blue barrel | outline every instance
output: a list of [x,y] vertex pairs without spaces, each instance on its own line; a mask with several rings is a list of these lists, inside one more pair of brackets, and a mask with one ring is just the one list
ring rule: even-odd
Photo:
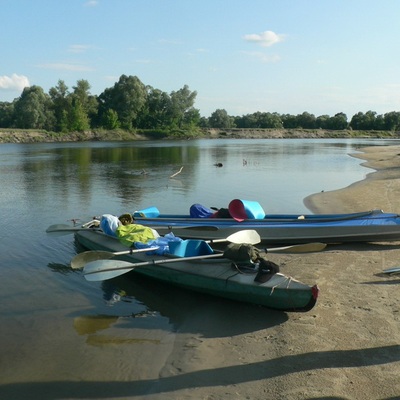
[[235,199],[230,202],[228,209],[231,216],[236,220],[240,222],[246,219],[262,219],[265,217],[265,213],[261,205],[256,201]]
[[213,254],[213,249],[205,241],[201,240],[194,240],[190,239],[188,240],[184,240],[179,242],[177,241],[172,241],[168,243],[169,247],[169,253],[181,257],[189,257],[206,255]]
[[157,218],[160,214],[160,212],[157,207],[153,206],[137,211],[134,212],[133,217],[140,217],[153,218]]

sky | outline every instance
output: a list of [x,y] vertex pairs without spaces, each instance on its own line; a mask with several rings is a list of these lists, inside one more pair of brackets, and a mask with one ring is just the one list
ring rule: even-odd
[[62,79],[71,91],[79,79],[88,80],[91,94],[98,95],[116,83],[121,75],[136,76],[145,84],[168,93],[179,90],[185,85],[197,93],[194,107],[200,110],[201,116],[208,117],[217,109],[225,109],[229,115],[239,116],[260,112],[272,112],[295,115],[308,112],[317,116],[344,112],[349,119],[358,112],[375,111],[378,115],[400,110],[400,0],[124,0],[0,0],[0,102],[11,101],[20,96],[24,87],[35,85],[42,87],[46,93]]

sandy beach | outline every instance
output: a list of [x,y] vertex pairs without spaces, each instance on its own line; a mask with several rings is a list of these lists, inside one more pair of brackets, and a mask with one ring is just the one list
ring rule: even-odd
[[[400,297],[399,290],[400,278],[378,276],[383,269],[400,265],[400,243],[372,243],[374,244],[331,245],[323,252],[302,255],[270,254],[270,259],[281,265],[281,270],[307,283],[317,282],[321,291],[317,306],[308,313],[280,313],[258,308],[236,305],[236,315],[225,315],[224,304],[211,310],[200,305],[193,312],[192,320],[186,322],[177,337],[172,351],[151,388],[142,398],[153,399],[345,399],[400,399]],[[382,209],[388,212],[399,212],[400,180],[400,146],[366,148],[355,156],[365,160],[365,165],[372,168],[366,179],[341,190],[316,194],[306,199],[306,203],[313,212],[353,212],[374,209]]]

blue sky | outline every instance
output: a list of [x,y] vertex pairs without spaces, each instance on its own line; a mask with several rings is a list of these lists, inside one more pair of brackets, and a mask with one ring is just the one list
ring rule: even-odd
[[38,85],[48,92],[61,78],[71,90],[78,80],[85,79],[91,84],[91,93],[98,95],[107,87],[112,87],[122,74],[136,76],[145,84],[169,93],[188,85],[190,90],[197,91],[195,107],[206,117],[217,109],[225,109],[229,115],[243,115],[259,111],[298,114],[307,111],[317,116],[345,112],[349,119],[357,112],[375,111],[379,114],[400,110],[400,0],[205,0],[0,0],[0,101],[11,101],[20,95],[24,86]]

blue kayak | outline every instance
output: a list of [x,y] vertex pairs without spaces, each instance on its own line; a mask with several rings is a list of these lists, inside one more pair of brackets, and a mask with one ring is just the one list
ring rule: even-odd
[[335,243],[350,242],[375,242],[400,241],[400,216],[395,213],[387,213],[380,210],[375,210],[353,213],[333,214],[264,214],[260,211],[258,205],[249,211],[246,207],[253,201],[246,204],[243,200],[244,205],[243,209],[229,208],[230,216],[222,218],[214,213],[197,217],[190,213],[185,215],[163,214],[154,206],[132,213],[137,223],[157,228],[164,227],[169,227],[174,234],[180,237],[195,239],[222,239],[240,230],[253,229],[257,231],[263,243],[274,244],[293,244],[313,242]]

